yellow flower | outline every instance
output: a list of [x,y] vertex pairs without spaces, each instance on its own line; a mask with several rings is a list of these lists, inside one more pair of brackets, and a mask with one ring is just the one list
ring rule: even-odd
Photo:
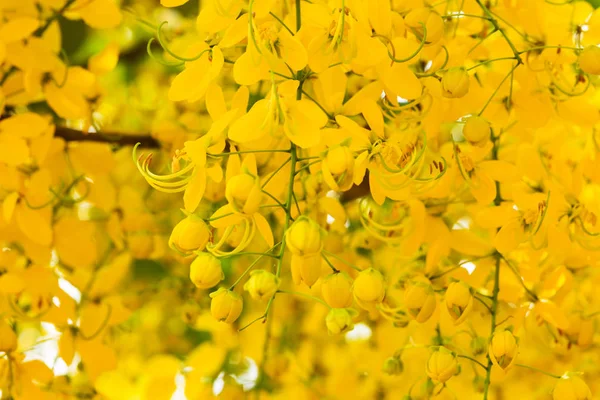
[[0,320],[0,352],[8,353],[16,350],[17,346],[17,336],[13,329],[3,320]]
[[312,255],[320,252],[323,246],[323,232],[317,223],[305,216],[301,216],[293,223],[285,233],[286,239],[286,246],[294,255]]
[[253,299],[260,300],[270,299],[274,295],[278,288],[281,280],[271,272],[264,270],[256,270],[251,272],[249,280],[245,283],[244,288],[250,294]]
[[379,271],[369,267],[368,269],[361,271],[354,281],[353,290],[354,297],[362,308],[369,309],[373,309],[375,305],[382,302],[385,296],[386,290],[384,277]]
[[465,68],[461,67],[454,67],[449,69],[444,74],[442,78],[442,96],[450,98],[459,98],[464,96],[468,93],[470,84],[469,75]]
[[440,347],[431,354],[428,360],[426,370],[427,375],[434,381],[444,383],[459,372],[459,366],[455,354],[444,347]]
[[259,179],[249,173],[242,173],[229,179],[227,183],[225,196],[229,203],[235,211],[250,215],[257,212],[262,201],[263,195],[261,188]]
[[216,286],[221,280],[225,279],[220,260],[210,253],[201,252],[190,265],[190,278],[196,287],[203,289],[207,289]]
[[583,380],[577,376],[565,376],[560,379],[558,379],[553,391],[553,400],[592,400],[592,394],[589,388]]
[[463,127],[463,135],[468,142],[474,145],[480,146],[484,146],[490,139],[491,132],[491,128],[489,122],[485,119],[477,115],[472,115],[467,118]]
[[453,282],[447,288],[445,296],[445,301],[446,307],[451,317],[454,321],[455,325],[462,324],[470,312],[473,306],[473,295],[472,295],[469,287],[463,282]]
[[498,333],[495,333],[490,343],[488,353],[489,351],[489,356],[493,364],[506,371],[514,365],[518,352],[518,348],[517,341],[513,334],[510,331],[506,330]]
[[596,45],[589,45],[583,49],[579,55],[578,59],[580,68],[585,72],[589,74],[596,75],[600,75],[600,48]]
[[169,239],[169,246],[182,252],[201,251],[204,249],[211,236],[211,231],[208,225],[200,218],[192,214],[191,214],[179,222],[174,228]]
[[336,335],[353,329],[354,325],[353,322],[353,318],[357,315],[356,311],[352,309],[342,308],[331,308],[327,315],[325,320],[328,331],[330,335]]
[[211,299],[211,313],[213,317],[219,321],[230,323],[235,322],[242,312],[243,306],[243,300],[240,295],[230,290],[223,288],[221,288],[210,294]]
[[295,284],[305,283],[308,287],[312,287],[319,278],[321,274],[321,258],[320,253],[305,255],[294,254],[292,251],[291,268],[292,278]]
[[296,93],[299,83],[295,79],[277,85],[273,84],[269,95],[255,103],[250,110],[231,125],[228,133],[229,139],[241,143],[251,143],[269,136],[277,138],[281,137],[283,133],[293,143],[302,148],[310,148],[319,144],[321,140],[320,129],[327,124],[328,117],[315,103],[307,99],[296,100]]
[[415,282],[408,285],[405,292],[404,301],[409,313],[417,322],[422,323],[427,321],[435,311],[437,303],[434,291],[430,284],[422,282]]
[[352,304],[353,298],[352,288],[353,282],[350,276],[345,272],[336,272],[329,275],[323,279],[321,289],[323,298],[330,307],[337,308],[343,308],[348,307]]

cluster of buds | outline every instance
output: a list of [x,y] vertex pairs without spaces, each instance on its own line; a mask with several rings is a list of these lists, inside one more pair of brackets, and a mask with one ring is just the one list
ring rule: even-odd
[[300,216],[290,227],[285,234],[286,244],[288,249],[292,254],[291,267],[292,277],[295,284],[305,283],[308,287],[312,287],[319,278],[321,273],[321,251],[323,247],[323,241],[324,233],[319,225],[314,221],[304,216]]

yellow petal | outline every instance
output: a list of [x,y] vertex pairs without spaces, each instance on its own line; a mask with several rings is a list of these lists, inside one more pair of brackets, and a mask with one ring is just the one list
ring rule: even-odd
[[306,66],[308,58],[306,50],[300,41],[286,30],[282,29],[279,35],[279,40],[281,44],[280,51],[281,56],[286,63],[295,71],[298,71]]
[[268,128],[268,124],[266,124],[266,119],[268,118],[269,104],[269,100],[263,99],[255,103],[248,113],[233,123],[229,129],[228,135],[231,140],[241,143],[245,143],[259,139],[266,134],[265,128]]
[[35,243],[44,246],[48,246],[51,244],[53,235],[51,227],[50,215],[44,215],[42,210],[36,210],[30,209],[26,204],[19,204],[16,209],[15,213],[17,224],[23,233],[31,240]]
[[222,48],[226,48],[231,47],[237,44],[247,37],[248,31],[248,15],[249,14],[245,13],[238,18],[228,27],[218,45]]
[[15,166],[26,163],[28,161],[30,154],[29,148],[25,139],[5,134],[0,134],[0,163],[4,163],[10,166]]
[[191,213],[195,211],[203,197],[206,187],[206,173],[205,169],[201,167],[197,167],[194,171],[193,175],[186,189],[183,197],[185,210]]
[[18,114],[9,118],[0,121],[0,132],[11,134],[17,136],[28,138],[31,138],[39,136],[47,129],[49,124],[48,120],[37,114],[30,112],[25,112],[27,113]]
[[418,98],[422,92],[422,85],[419,80],[406,64],[394,63],[393,66],[385,69],[380,78],[385,87],[386,95],[391,96],[394,100],[398,95],[402,98],[410,100]]
[[274,243],[273,233],[268,222],[265,217],[258,213],[255,213],[253,216],[254,222],[259,232],[269,247],[273,247]]
[[0,37],[4,43],[9,43],[25,39],[31,35],[39,26],[39,19],[28,17],[22,17],[20,18],[11,18],[0,27]]
[[251,85],[257,83],[259,80],[268,78],[269,66],[265,58],[249,49],[236,60],[233,69],[233,75],[236,83],[243,85]]
[[167,7],[177,7],[187,3],[189,1],[187,0],[161,0],[160,2],[162,6]]
[[122,15],[117,5],[114,0],[93,0],[77,11],[86,24],[95,29],[102,29],[113,28],[119,25],[122,19]]
[[105,47],[102,51],[97,54],[93,55],[88,61],[88,69],[95,74],[100,75],[105,74],[113,70],[116,66],[118,62],[119,56],[119,46],[116,42],[112,42]]
[[517,248],[526,238],[525,233],[521,224],[519,220],[512,220],[502,227],[498,232],[494,240],[494,245],[499,252],[504,254],[509,252]]
[[5,197],[2,204],[2,208],[4,221],[8,224],[10,222],[18,200],[19,198],[19,193],[15,192],[12,192]]

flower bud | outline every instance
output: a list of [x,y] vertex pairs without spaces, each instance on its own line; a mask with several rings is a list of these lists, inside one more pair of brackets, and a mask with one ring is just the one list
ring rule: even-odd
[[356,314],[353,309],[339,308],[332,308],[328,313],[325,320],[328,331],[330,335],[336,335],[353,329],[353,318]]
[[495,333],[490,343],[488,351],[489,352],[489,356],[493,364],[506,371],[515,363],[518,352],[518,347],[516,339],[510,331],[506,330],[501,332]]
[[4,352],[7,353],[16,350],[17,346],[17,336],[13,329],[3,320],[0,320],[0,352]]
[[233,323],[241,314],[243,307],[243,301],[240,295],[230,290],[223,288],[221,288],[210,294],[211,300],[211,313],[213,317],[219,321],[222,321],[228,323]]
[[251,272],[249,280],[245,283],[244,288],[254,300],[263,300],[271,298],[274,295],[278,288],[281,280],[271,272],[264,270],[256,270]]
[[178,223],[174,228],[169,239],[169,246],[183,252],[202,251],[205,247],[209,240],[211,235],[211,231],[208,225],[200,218],[194,215],[189,215]]
[[406,290],[404,297],[404,301],[409,313],[417,322],[422,323],[426,322],[434,312],[436,308],[436,299],[434,291],[430,284],[420,282],[416,282],[409,285]]
[[459,368],[455,354],[444,347],[440,347],[431,354],[427,363],[426,374],[434,381],[444,383],[459,372]]
[[583,49],[579,55],[578,59],[580,68],[585,72],[589,74],[596,75],[600,75],[600,47],[593,45],[589,45]]
[[221,261],[213,255],[209,253],[204,252],[199,254],[190,266],[190,278],[196,287],[203,289],[211,288],[218,284],[222,280],[224,279],[224,275],[221,264]]
[[306,217],[300,217],[293,223],[285,233],[286,239],[286,244],[288,248],[293,254],[302,255],[311,255],[320,252],[322,248],[322,232],[320,226],[312,220]]
[[442,77],[442,96],[450,98],[459,98],[464,96],[468,93],[469,87],[470,82],[468,73],[465,68],[461,67],[454,67],[449,69]]
[[308,287],[312,287],[319,278],[321,274],[321,264],[320,253],[315,254],[302,256],[303,255],[292,254],[291,267],[292,276],[294,283],[298,285],[304,282]]
[[385,296],[385,281],[383,275],[378,271],[373,268],[368,268],[368,269],[361,271],[354,281],[353,290],[353,294],[360,306],[366,309],[370,309],[376,304],[382,302]]
[[255,176],[245,173],[244,173],[231,177],[227,183],[225,196],[229,203],[235,211],[246,214],[255,214],[258,210],[263,196],[259,180]]
[[467,141],[474,145],[482,146],[486,144],[490,139],[491,132],[491,128],[489,122],[485,119],[481,117],[476,115],[472,115],[466,119],[465,123],[463,127],[463,135]]
[[553,390],[553,400],[592,400],[592,395],[590,389],[582,379],[577,376],[566,376],[557,380],[556,384]]
[[349,307],[352,303],[353,299],[352,294],[352,288],[353,282],[350,276],[345,272],[338,272],[329,275],[323,279],[321,288],[323,297],[325,301],[330,307],[337,308],[342,308]]
[[467,317],[473,306],[473,297],[469,287],[463,282],[452,282],[447,288],[445,296],[445,301],[446,307],[455,325],[462,323]]
[[341,145],[329,149],[322,165],[323,179],[332,190],[347,190],[353,185],[354,157],[349,147]]
[[399,375],[403,372],[404,366],[400,358],[396,357],[390,357],[385,360],[383,367],[383,372],[389,375]]

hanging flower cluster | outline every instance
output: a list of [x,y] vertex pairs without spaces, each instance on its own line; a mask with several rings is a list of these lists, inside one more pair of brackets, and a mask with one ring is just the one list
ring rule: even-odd
[[[141,1],[129,6],[111,0],[62,0],[0,6],[0,399],[208,399],[278,398],[527,399],[590,400],[600,392],[600,302],[594,290],[600,279],[600,11],[586,1],[382,0],[205,0],[197,6],[184,0],[161,0],[161,7]],[[62,31],[72,24],[86,28],[94,51],[74,51]],[[128,131],[151,132],[151,136],[130,135]]]

